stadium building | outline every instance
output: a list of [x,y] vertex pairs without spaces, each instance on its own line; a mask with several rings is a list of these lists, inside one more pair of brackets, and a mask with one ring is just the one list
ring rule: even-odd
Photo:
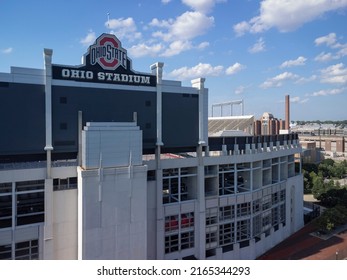
[[[295,157],[301,150],[296,134],[259,136],[216,133],[208,136],[208,91],[204,86],[204,78],[193,80],[191,87],[182,86],[181,82],[162,79],[163,63],[152,64],[150,73],[141,73],[133,70],[125,49],[114,35],[102,34],[88,50],[79,66],[52,64],[53,50],[44,49],[44,69],[11,67],[11,73],[0,73],[0,128],[2,132],[0,139],[0,259],[241,259],[254,259],[295,232],[303,226],[303,179],[300,166],[296,168]],[[217,120],[210,120],[210,126],[218,127]],[[244,122],[248,127],[253,118]]]

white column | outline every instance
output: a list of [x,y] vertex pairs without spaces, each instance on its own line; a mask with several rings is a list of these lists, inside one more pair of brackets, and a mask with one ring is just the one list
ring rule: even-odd
[[46,144],[44,149],[47,153],[47,179],[51,178],[51,151],[53,150],[52,141],[52,58],[53,50],[49,49],[44,49],[44,60],[45,74],[44,78],[45,82],[45,115],[46,137]]
[[152,73],[156,75],[156,79],[157,85],[156,84],[157,92],[157,100],[156,98],[157,106],[157,140],[156,144],[157,146],[161,146],[163,145],[162,138],[162,75],[164,63],[160,62],[158,62],[150,66],[151,67]]
[[199,78],[191,81],[193,87],[198,89],[199,97],[199,140],[198,144],[201,145],[205,146],[207,143],[207,128],[208,124],[207,123],[208,119],[207,114],[207,107],[206,109],[207,103],[207,92],[204,87],[205,78]]

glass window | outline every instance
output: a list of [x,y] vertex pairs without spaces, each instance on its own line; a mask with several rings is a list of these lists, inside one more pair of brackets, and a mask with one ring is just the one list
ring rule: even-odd
[[234,223],[225,223],[227,224],[223,224],[219,225],[219,245],[221,246],[233,243],[235,234]]
[[250,202],[246,202],[246,203],[237,204],[237,217],[239,217],[246,216],[251,214],[251,209]]
[[219,217],[220,221],[228,221],[234,218],[235,216],[234,211],[235,207],[234,205],[230,205],[228,206],[220,207],[219,209],[220,213]]
[[15,259],[18,260],[35,260],[39,259],[38,248],[38,240],[29,240],[31,241],[20,242],[15,244]]

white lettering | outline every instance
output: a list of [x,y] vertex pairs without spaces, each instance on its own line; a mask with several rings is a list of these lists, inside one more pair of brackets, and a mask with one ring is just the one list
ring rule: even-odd
[[141,84],[150,84],[150,77],[148,76],[141,76]]
[[62,77],[67,78],[71,77],[70,76],[70,70],[68,69],[62,69]]
[[91,71],[87,71],[86,74],[86,78],[89,79],[93,79],[93,72]]
[[124,82],[128,82],[128,75],[124,74],[121,74],[121,81]]
[[97,76],[98,78],[98,80],[105,80],[105,73],[103,72],[98,72]]

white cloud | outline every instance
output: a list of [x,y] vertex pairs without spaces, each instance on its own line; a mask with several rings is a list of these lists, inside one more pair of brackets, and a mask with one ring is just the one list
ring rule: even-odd
[[234,31],[239,35],[246,32],[257,33],[266,31],[274,27],[283,32],[288,32],[296,29],[306,23],[312,21],[326,13],[332,11],[347,7],[347,0],[304,0],[306,1],[290,0],[283,1],[277,0],[262,0],[260,6],[260,13],[258,16],[254,17],[248,21],[248,26],[244,23],[234,25]]
[[196,37],[204,34],[209,29],[214,25],[214,17],[209,17],[202,13],[198,12],[185,12],[174,20],[168,20],[164,21],[152,20],[151,25],[168,29],[164,31],[160,31],[153,33],[153,37],[159,37],[165,41],[186,40],[190,40]]
[[196,47],[201,50],[206,48],[209,47],[210,43],[206,41],[201,43]]
[[307,59],[305,57],[301,56],[298,57],[298,58],[294,60],[290,60],[283,62],[280,66],[280,68],[287,68],[295,66],[300,66],[305,65],[305,63]]
[[192,48],[192,45],[190,41],[173,41],[160,56],[166,57],[170,57],[178,54],[184,51],[188,50]]
[[283,82],[286,81],[291,80],[295,80],[299,78],[299,76],[290,72],[284,72],[272,78],[267,79],[264,83],[260,85],[260,87],[265,89],[273,87],[278,87],[282,86]]
[[130,56],[132,57],[136,57],[151,56],[151,57],[158,56],[160,52],[162,52],[164,48],[162,44],[159,44],[147,45],[143,43],[135,45],[134,45],[130,48],[128,50]]
[[226,0],[182,0],[182,3],[192,8],[193,10],[198,11],[203,13],[207,13],[211,12],[216,3],[226,2]]
[[331,46],[335,44],[336,42],[336,35],[335,33],[331,33],[329,34],[315,39],[315,41],[314,41],[317,47],[318,46],[324,44],[328,46]]
[[245,66],[237,62],[235,63],[226,69],[225,73],[227,74],[225,75],[231,75],[235,74],[240,71],[246,68]]
[[133,18],[129,17],[125,18],[111,19],[105,22],[105,26],[113,32],[110,33],[114,33],[119,39],[123,39],[125,38],[129,40],[129,41],[133,41],[136,39],[140,39],[142,35],[141,33],[137,31],[137,27],[135,22]]
[[331,48],[333,50],[335,50],[335,54],[334,54],[330,52],[328,53],[322,52],[318,55],[315,57],[315,61],[324,62],[330,61],[335,59],[339,59],[347,55],[347,44],[342,44],[337,41],[336,37],[337,37],[335,33],[330,33],[328,35],[316,38],[314,42],[315,42],[316,46],[324,45]]
[[324,90],[316,91],[311,94],[311,96],[315,97],[322,96],[327,96],[340,94],[344,92],[347,88],[336,88],[332,89],[328,89]]
[[84,46],[89,46],[95,42],[96,38],[96,34],[91,29],[88,34],[83,38],[80,41],[80,43]]
[[167,4],[171,2],[171,0],[161,0],[161,1],[163,4]]
[[243,86],[245,85],[241,85],[237,87],[234,92],[237,96],[238,95],[245,93],[246,90],[252,86],[253,85],[249,85]]
[[247,50],[251,53],[256,53],[260,52],[265,51],[266,48],[264,39],[263,38],[259,38],[255,44],[250,48]]
[[1,53],[5,54],[9,54],[13,52],[13,48],[11,47],[4,49],[1,50]]
[[170,77],[175,78],[179,80],[187,80],[201,77],[214,76],[218,76],[222,74],[223,72],[224,67],[222,66],[213,66],[210,64],[199,63],[199,64],[190,68],[186,67],[187,66],[177,69],[174,70],[168,74]]
[[327,62],[332,60],[336,58],[333,54],[329,52],[329,53],[322,52],[313,59],[316,61],[323,62]]
[[304,77],[298,78],[296,82],[295,83],[297,84],[301,84],[317,80],[317,75],[313,75],[307,78]]
[[250,30],[251,26],[248,22],[244,21],[241,22],[233,26],[234,32],[235,32],[237,36],[241,36],[243,35]]
[[326,68],[321,70],[321,82],[323,83],[327,83],[346,84],[347,82],[347,68],[345,68],[343,63],[339,63],[339,64],[332,65]]

